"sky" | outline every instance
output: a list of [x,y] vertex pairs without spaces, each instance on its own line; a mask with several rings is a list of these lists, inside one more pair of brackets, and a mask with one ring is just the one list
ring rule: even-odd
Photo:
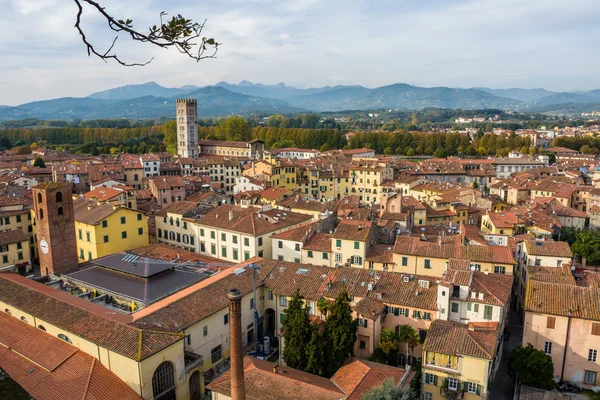
[[[592,90],[600,88],[600,32],[598,0],[212,0],[194,1],[168,0],[97,0],[110,14],[119,19],[132,18],[134,26],[144,30],[158,23],[160,11],[182,15],[196,21],[207,20],[204,34],[222,43],[216,59],[206,59],[197,63],[174,50],[166,50],[120,37],[115,48],[118,55],[130,62],[142,62],[155,57],[147,67],[125,67],[88,55],[74,26],[77,7],[73,0],[1,0],[3,37],[0,43],[0,105],[16,105],[31,101],[65,97],[84,97],[94,92],[124,85],[154,81],[166,87],[189,85],[204,86],[223,81],[235,83],[245,80],[267,84],[284,83],[302,88],[344,84],[357,84],[374,87],[400,82],[424,86],[513,88],[543,88],[556,91]],[[88,37],[100,50],[108,48],[115,36],[92,8],[86,7],[83,14],[83,27]]]

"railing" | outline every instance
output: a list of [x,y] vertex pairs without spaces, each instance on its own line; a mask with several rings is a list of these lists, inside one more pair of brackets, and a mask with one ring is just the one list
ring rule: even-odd
[[431,361],[427,361],[425,365],[430,366],[441,368],[453,370],[458,371],[458,363],[446,363]]

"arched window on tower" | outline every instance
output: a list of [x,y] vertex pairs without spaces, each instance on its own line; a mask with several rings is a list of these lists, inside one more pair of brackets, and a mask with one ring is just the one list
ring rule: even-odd
[[175,388],[175,384],[173,364],[171,362],[165,361],[158,366],[153,375],[152,380],[152,384],[153,396],[155,400],[176,400]]
[[62,196],[62,192],[57,192],[56,195],[56,202],[59,203],[63,201]]
[[62,216],[63,214],[63,207],[58,207],[57,212],[59,216]]
[[38,193],[37,196],[38,203],[41,203],[42,201],[42,194],[40,193]]
[[39,211],[39,219],[44,219],[44,213],[43,209],[40,208]]

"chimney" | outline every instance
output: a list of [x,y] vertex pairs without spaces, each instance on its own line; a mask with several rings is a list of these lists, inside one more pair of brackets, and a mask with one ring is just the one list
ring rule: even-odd
[[229,221],[232,221],[234,217],[234,214],[232,210],[230,210],[229,213]]
[[241,304],[242,294],[238,289],[234,288],[228,292],[230,320],[230,349],[231,371],[231,400],[245,400],[245,390],[244,375],[243,358],[242,339],[241,316]]

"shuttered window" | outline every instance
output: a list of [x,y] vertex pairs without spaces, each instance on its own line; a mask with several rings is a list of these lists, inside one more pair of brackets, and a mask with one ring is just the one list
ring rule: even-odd
[[549,329],[555,329],[555,325],[556,319],[555,317],[547,317],[547,322],[546,327]]
[[592,330],[591,334],[600,336],[600,323],[593,323],[592,326]]

